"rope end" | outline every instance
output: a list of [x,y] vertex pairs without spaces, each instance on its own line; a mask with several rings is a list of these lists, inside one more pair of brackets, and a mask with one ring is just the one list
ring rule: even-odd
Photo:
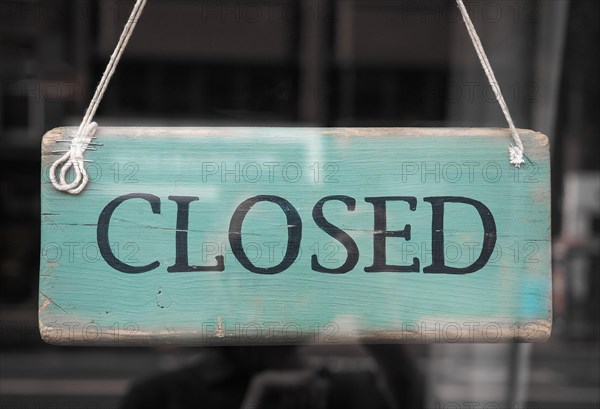
[[524,165],[524,160],[523,158],[524,154],[523,150],[518,147],[511,144],[510,144],[509,148],[510,162],[513,165],[518,168],[520,168],[523,163]]

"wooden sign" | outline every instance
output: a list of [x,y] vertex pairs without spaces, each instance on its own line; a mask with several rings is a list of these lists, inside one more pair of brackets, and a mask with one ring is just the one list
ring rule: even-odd
[[507,149],[510,133],[503,129],[352,128],[348,129],[278,128],[99,128],[96,135],[103,146],[86,154],[90,185],[77,197],[57,191],[49,181],[48,170],[75,128],[58,128],[45,134],[42,150],[42,229],[39,314],[41,334],[46,341],[59,344],[209,344],[332,343],[356,340],[371,342],[463,342],[544,341],[551,332],[550,169],[548,138],[528,130],[520,131],[528,161],[520,168],[509,165]]

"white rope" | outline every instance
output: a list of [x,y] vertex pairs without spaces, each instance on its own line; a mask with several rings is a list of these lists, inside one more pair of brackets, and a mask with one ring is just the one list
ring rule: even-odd
[[492,68],[479,37],[462,0],[456,0],[471,39],[485,73],[497,99],[511,131],[515,145],[511,143],[509,147],[510,163],[519,168],[524,162],[523,158],[524,154],[524,150],[523,145],[516,128],[514,124],[507,105],[495,76]]
[[[137,0],[121,35],[114,51],[86,111],[83,119],[70,145],[70,149],[60,158],[54,162],[49,172],[50,180],[56,189],[75,195],[80,193],[85,187],[89,180],[84,164],[84,154],[93,138],[98,125],[92,120],[101,101],[123,53],[132,35],[147,0]],[[515,145],[510,144],[509,151],[511,164],[519,167],[524,163],[523,156],[523,145],[512,119],[510,113],[481,42],[462,0],[456,0],[471,39],[480,61],[510,128]],[[70,183],[66,181],[66,174],[71,167],[75,170],[75,179]],[[56,177],[57,167],[61,167],[58,181]]]
[[[83,119],[70,145],[70,149],[60,158],[56,160],[50,169],[50,180],[56,189],[75,195],[80,193],[85,188],[89,179],[84,164],[84,153],[91,141],[97,128],[97,123],[91,121],[94,116],[123,53],[132,35],[147,0],[137,0],[121,35],[114,51],[86,111]],[[71,167],[75,172],[75,179],[69,184],[66,180],[66,174]],[[58,182],[56,176],[56,171],[62,165]]]

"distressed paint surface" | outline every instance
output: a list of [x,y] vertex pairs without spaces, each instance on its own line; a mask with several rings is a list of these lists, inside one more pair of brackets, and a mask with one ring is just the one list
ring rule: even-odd
[[[551,331],[550,177],[549,145],[546,136],[526,130],[520,131],[528,160],[520,170],[509,165],[508,157],[509,130],[500,129],[354,128],[347,129],[283,128],[99,128],[96,135],[103,146],[86,154],[91,182],[78,197],[56,191],[49,181],[48,170],[58,156],[51,153],[67,144],[55,142],[72,137],[76,128],[57,128],[43,138],[41,188],[42,215],[39,317],[41,334],[47,342],[62,344],[180,344],[342,342],[354,339],[378,342],[455,342],[544,341]],[[291,202],[303,221],[300,253],[290,268],[278,274],[262,275],[245,270],[231,252],[228,235],[231,216],[242,201],[257,195],[277,195]],[[432,206],[422,199],[431,196],[463,196],[480,201],[489,208],[496,222],[497,239],[493,255],[483,268],[470,274],[423,274],[423,268],[431,263]],[[285,214],[273,203],[258,203],[246,214],[241,234],[246,253],[256,266],[267,267],[281,263],[288,235]],[[478,213],[468,205],[447,204],[444,219],[445,255],[448,266],[469,266],[481,252],[483,229]],[[387,203],[387,230],[401,230],[411,224],[411,239],[387,237],[387,264],[410,265],[414,257],[420,258],[420,273],[383,272],[370,274],[363,270],[373,262],[374,208],[364,198],[378,196],[416,196],[417,208],[412,212],[406,202]],[[109,239],[116,256],[131,265],[142,266],[157,260],[161,266],[147,273],[127,274],[111,268],[98,252],[97,231],[98,217],[107,204],[119,196],[133,193],[153,194],[161,199],[161,213],[154,215],[148,202],[140,199],[127,200],[116,209],[110,222]],[[316,253],[322,266],[336,268],[346,261],[346,248],[314,224],[312,213],[315,203],[329,195],[346,195],[356,199],[356,209],[350,212],[341,201],[326,203],[323,216],[354,238],[360,253],[357,266],[346,274],[327,274],[311,270],[311,256]],[[166,268],[174,264],[177,206],[168,196],[196,196],[200,200],[190,203],[188,237],[189,265],[213,265],[218,254],[223,255],[225,271],[168,273]]]

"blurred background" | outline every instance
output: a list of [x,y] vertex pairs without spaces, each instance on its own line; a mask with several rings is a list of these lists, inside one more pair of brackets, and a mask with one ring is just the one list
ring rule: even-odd
[[[212,1],[150,0],[95,119],[102,125],[223,126],[506,126],[453,0],[390,1],[316,0]],[[482,39],[517,126],[544,132],[551,141],[554,328],[550,341],[544,344],[363,346],[357,345],[334,347],[301,346],[290,353],[297,359],[334,376],[329,381],[347,396],[336,407],[516,408],[597,408],[600,404],[599,340],[600,260],[599,85],[600,2],[593,0],[478,0],[465,2]],[[269,355],[264,351],[223,351],[212,348],[71,348],[43,345],[37,329],[40,206],[39,199],[41,136],[51,128],[79,123],[134,2],[110,0],[0,0],[0,374],[0,408],[118,408],[127,393],[132,407],[142,407],[138,398],[165,379],[183,379],[187,369],[218,356],[231,364],[230,356]],[[214,395],[215,401],[162,404],[155,407],[222,407],[225,392],[216,387],[205,392]],[[280,388],[280,394],[319,389],[300,376]],[[317,407],[297,399],[279,400],[271,408]],[[371,389],[379,391],[389,406],[360,398]],[[138,381],[154,376],[152,383]]]

